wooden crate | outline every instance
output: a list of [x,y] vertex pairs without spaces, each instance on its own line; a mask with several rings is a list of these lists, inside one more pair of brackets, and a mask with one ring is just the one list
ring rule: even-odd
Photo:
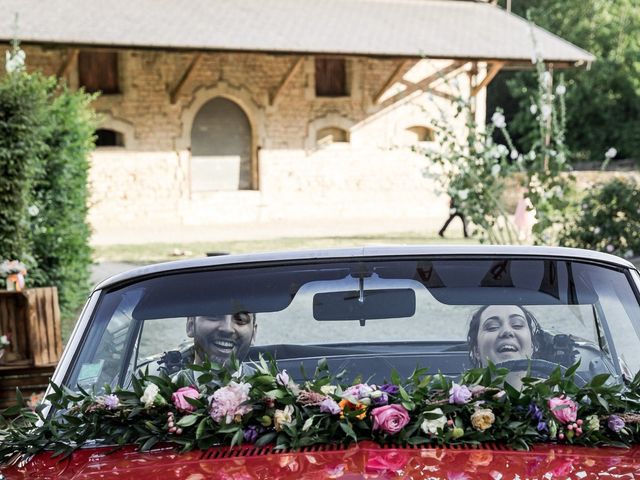
[[24,290],[20,292],[10,291],[0,291],[0,332],[10,335],[11,343],[5,351],[4,357],[0,361],[0,365],[19,367],[24,366],[47,367],[56,365],[62,353],[61,326],[57,291],[56,287],[43,287]]
[[16,404],[16,388],[19,388],[25,400],[29,400],[32,395],[39,395],[43,394],[47,387],[55,368],[54,366],[37,367],[27,366],[10,366],[6,365],[0,365],[0,410]]

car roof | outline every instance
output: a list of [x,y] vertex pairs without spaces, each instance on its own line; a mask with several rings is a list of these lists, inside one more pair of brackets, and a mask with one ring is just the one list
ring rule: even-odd
[[560,247],[505,245],[373,245],[360,247],[296,250],[212,256],[154,264],[133,269],[113,276],[99,283],[93,290],[97,290],[145,277],[180,271],[210,267],[270,263],[274,262],[379,257],[414,256],[427,255],[454,256],[518,256],[551,257],[604,263],[620,267],[636,269],[632,263],[619,257],[605,253],[590,250]]

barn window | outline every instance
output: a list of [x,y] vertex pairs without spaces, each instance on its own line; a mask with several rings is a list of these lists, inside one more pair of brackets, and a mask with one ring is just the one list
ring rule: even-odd
[[337,97],[350,95],[347,88],[347,83],[346,60],[343,58],[315,58],[315,84],[316,96],[321,97]]
[[119,81],[118,56],[118,52],[100,51],[81,51],[78,57],[78,67],[79,83],[88,93],[100,92],[103,94],[115,94],[120,93]]
[[333,143],[344,143],[349,142],[349,135],[347,131],[336,127],[327,127],[319,130],[316,135],[316,143],[320,146],[329,145]]
[[98,129],[96,132],[96,139],[95,143],[96,147],[124,147],[124,137],[122,133],[109,129]]
[[435,132],[430,128],[423,126],[413,126],[406,129],[409,134],[414,142],[431,142],[435,141]]

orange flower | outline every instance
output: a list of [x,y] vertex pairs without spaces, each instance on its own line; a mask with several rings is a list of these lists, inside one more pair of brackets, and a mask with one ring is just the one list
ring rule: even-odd
[[350,411],[362,412],[355,417],[360,420],[365,418],[366,414],[366,410],[367,406],[359,402],[355,405],[347,400],[343,398],[339,403],[342,413],[341,414],[341,420],[344,416],[345,410]]

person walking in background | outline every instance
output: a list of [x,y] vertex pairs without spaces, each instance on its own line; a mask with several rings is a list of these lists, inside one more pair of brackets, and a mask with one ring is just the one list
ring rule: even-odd
[[448,218],[438,233],[439,236],[444,238],[444,233],[453,219],[456,217],[460,218],[462,222],[463,232],[464,237],[468,239],[468,235],[466,223],[464,216],[460,211],[458,211],[452,198],[451,198],[449,203],[450,209],[450,214]]

